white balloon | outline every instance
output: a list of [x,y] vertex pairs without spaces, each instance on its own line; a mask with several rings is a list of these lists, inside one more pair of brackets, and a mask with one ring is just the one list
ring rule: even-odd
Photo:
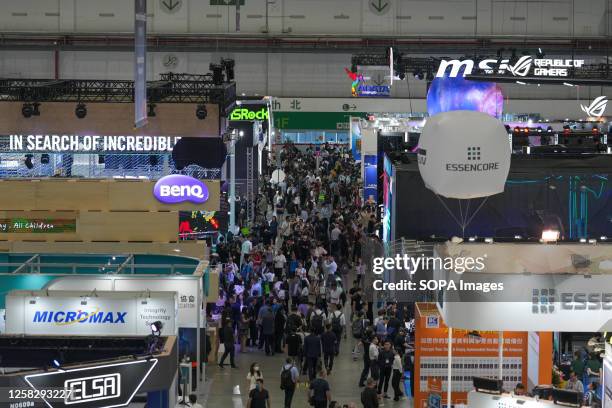
[[271,183],[276,184],[280,183],[284,181],[286,176],[284,171],[280,169],[277,169],[273,171],[271,177]]
[[420,173],[427,188],[439,195],[449,198],[467,199],[488,196],[503,192],[510,167],[511,150],[507,132],[502,122],[485,113],[473,111],[449,111],[428,118],[419,140],[418,160]]

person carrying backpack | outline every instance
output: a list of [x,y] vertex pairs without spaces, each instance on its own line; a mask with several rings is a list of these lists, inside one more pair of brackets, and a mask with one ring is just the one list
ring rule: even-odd
[[325,313],[321,310],[319,306],[316,307],[310,318],[310,323],[311,331],[316,335],[320,335],[323,333],[324,329]]
[[284,391],[285,395],[284,408],[290,408],[295,391],[299,378],[299,373],[296,367],[292,358],[288,357],[286,361],[281,370],[280,377],[280,388]]
[[[331,324],[331,328],[335,335],[337,340],[335,350],[335,355],[338,356],[339,352],[340,342],[342,334],[345,330],[346,323],[344,315],[342,311],[342,305],[337,303],[336,308],[331,314],[329,320]],[[345,336],[346,339],[346,333]]]
[[352,352],[353,356],[353,360],[356,361],[360,346],[362,344],[361,339],[363,338],[365,331],[369,324],[369,320],[365,319],[362,310],[357,313],[356,319],[352,323],[351,328],[352,336],[356,341]]

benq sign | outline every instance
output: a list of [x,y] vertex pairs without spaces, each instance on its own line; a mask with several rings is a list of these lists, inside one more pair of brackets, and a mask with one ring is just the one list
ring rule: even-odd
[[209,197],[209,193],[205,184],[201,181],[191,177],[183,175],[168,175],[157,181],[154,187],[154,195],[157,200],[165,204],[175,204],[187,201],[197,204],[201,204],[207,201]]

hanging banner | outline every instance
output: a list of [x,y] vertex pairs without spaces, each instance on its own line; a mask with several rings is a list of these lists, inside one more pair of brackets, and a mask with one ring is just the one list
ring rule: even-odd
[[364,201],[371,201],[377,204],[377,155],[364,155],[364,190],[363,188]]
[[360,117],[350,117],[350,142],[351,150],[353,157],[354,161],[361,161],[361,141],[362,137],[360,123]]
[[146,0],[135,0],[134,45],[135,70],[134,81],[134,104],[135,120],[134,125],[136,129],[147,125],[147,105],[146,72]]

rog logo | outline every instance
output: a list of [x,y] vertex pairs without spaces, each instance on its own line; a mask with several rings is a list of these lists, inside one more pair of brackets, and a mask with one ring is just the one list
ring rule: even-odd
[[515,64],[508,67],[511,73],[516,76],[525,76],[529,73],[532,63],[532,56],[522,56]]
[[608,101],[606,96],[599,96],[593,100],[589,106],[580,105],[582,111],[588,115],[594,117],[600,117],[604,114]]

